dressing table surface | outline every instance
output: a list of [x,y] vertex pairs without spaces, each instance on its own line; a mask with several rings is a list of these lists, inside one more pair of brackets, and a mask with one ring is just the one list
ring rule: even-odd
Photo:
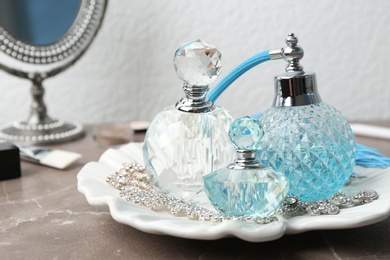
[[[252,259],[256,258],[279,259],[390,259],[390,217],[383,222],[360,228],[340,230],[313,231],[295,235],[287,235],[278,240],[262,243],[250,243],[234,238],[228,238],[211,241],[190,240],[162,235],[155,235],[144,233],[133,228],[116,222],[108,212],[99,210],[89,205],[83,195],[77,191],[77,174],[86,163],[98,160],[100,156],[107,148],[99,147],[92,138],[92,126],[87,126],[87,135],[83,138],[66,144],[56,145],[51,148],[77,152],[83,155],[80,161],[66,170],[58,170],[38,165],[22,162],[22,178],[0,182],[0,259],[165,259]],[[357,142],[376,148],[386,155],[390,157],[390,141],[370,138],[357,137]],[[377,125],[390,126],[390,122],[373,122]]]

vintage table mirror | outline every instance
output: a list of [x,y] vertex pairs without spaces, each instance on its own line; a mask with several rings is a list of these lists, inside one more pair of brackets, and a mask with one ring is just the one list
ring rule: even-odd
[[83,55],[95,36],[102,22],[106,8],[107,0],[71,0],[63,1],[41,0],[0,0],[0,69],[19,77],[30,80],[32,84],[31,94],[32,102],[30,113],[27,119],[3,124],[0,127],[0,139],[11,141],[16,143],[47,144],[71,141],[84,135],[83,127],[78,123],[54,119],[48,115],[46,106],[43,100],[44,90],[42,83],[46,79],[54,76],[70,67]]

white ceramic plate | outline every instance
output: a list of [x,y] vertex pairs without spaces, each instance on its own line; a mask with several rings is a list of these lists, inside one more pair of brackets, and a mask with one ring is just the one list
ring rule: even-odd
[[390,169],[368,169],[356,167],[355,172],[366,177],[355,181],[344,189],[349,196],[365,189],[373,189],[379,193],[379,199],[365,205],[344,209],[337,215],[306,216],[300,216],[263,225],[232,221],[225,221],[221,223],[213,223],[191,220],[185,217],[173,216],[166,212],[159,212],[127,202],[119,197],[119,191],[110,186],[106,182],[106,177],[122,167],[122,162],[134,162],[143,163],[142,154],[142,143],[131,143],[118,149],[109,149],[103,154],[98,162],[91,162],[84,166],[78,175],[78,190],[84,194],[89,204],[94,206],[108,208],[112,217],[117,221],[148,233],[170,235],[184,238],[210,240],[234,236],[251,242],[263,242],[277,239],[286,234],[295,234],[311,230],[332,229],[342,229],[360,227],[379,222],[387,218],[390,214],[390,190],[388,186],[390,182]]

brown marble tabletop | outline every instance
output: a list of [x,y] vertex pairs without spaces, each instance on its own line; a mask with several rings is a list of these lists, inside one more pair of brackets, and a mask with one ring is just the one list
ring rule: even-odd
[[[211,241],[190,240],[162,235],[147,234],[113,220],[108,212],[98,210],[88,204],[84,196],[77,191],[77,174],[86,162],[97,161],[106,148],[99,147],[93,140],[90,133],[91,127],[87,127],[87,135],[82,139],[70,143],[52,146],[56,148],[80,153],[84,156],[78,163],[66,170],[58,170],[38,165],[22,162],[22,178],[0,182],[0,259],[163,259],[390,259],[390,219],[369,226],[352,229],[338,230],[312,231],[296,235],[288,235],[277,240],[264,243],[249,243],[236,238],[227,238]],[[386,155],[390,157],[390,141],[369,138],[357,137],[357,142],[377,148]],[[375,124],[390,126],[390,122]]]

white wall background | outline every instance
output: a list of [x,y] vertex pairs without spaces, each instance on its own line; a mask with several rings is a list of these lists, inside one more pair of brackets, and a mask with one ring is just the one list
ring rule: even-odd
[[[223,56],[222,77],[242,61],[259,52],[285,46],[284,39],[288,33],[293,32],[297,35],[306,53],[301,65],[307,70],[316,72],[320,93],[323,100],[339,109],[349,120],[390,120],[390,89],[389,85],[390,67],[390,1],[386,0],[332,0],[324,1],[302,0],[298,1],[278,0],[269,1],[263,0],[216,0],[212,1],[202,0],[110,0],[105,20],[100,32],[89,50],[76,65],[65,72],[45,82],[46,90],[45,98],[50,116],[58,118],[79,121],[83,123],[110,122],[144,119],[151,120],[156,113],[182,97],[181,82],[177,77],[172,65],[173,54],[181,43],[200,38],[217,45]],[[237,81],[219,98],[218,103],[231,111],[236,116],[256,113],[270,106],[273,96],[273,76],[284,72],[285,61],[272,61],[255,68]],[[29,82],[0,72],[0,122],[26,117],[30,108]]]

